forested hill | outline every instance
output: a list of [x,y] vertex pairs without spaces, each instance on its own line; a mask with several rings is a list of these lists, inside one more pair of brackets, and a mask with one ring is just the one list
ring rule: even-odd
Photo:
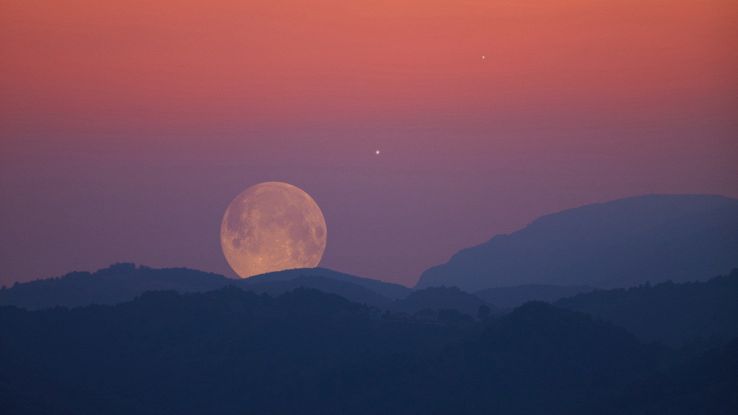
[[655,285],[646,284],[631,288],[590,292],[559,300],[555,304],[560,307],[583,312],[618,325],[627,329],[646,342],[657,341],[676,346],[686,343],[709,344],[723,344],[738,336],[738,268],[727,275],[720,276],[704,282],[677,283],[667,282]]
[[[738,388],[738,375],[731,350],[717,349],[706,361],[699,355],[679,359],[667,348],[645,345],[625,330],[583,314],[543,303],[529,303],[501,317],[453,318],[441,312],[436,320],[418,319],[404,313],[385,312],[311,289],[299,289],[274,297],[229,287],[206,293],[149,292],[131,302],[116,305],[30,311],[0,306],[0,403],[3,414],[232,414],[377,414],[631,414],[654,413],[685,414],[734,414],[737,408],[731,392]],[[699,412],[672,399],[684,384],[664,381],[672,373],[689,374],[689,403],[701,407]],[[635,390],[649,399],[631,399]]]

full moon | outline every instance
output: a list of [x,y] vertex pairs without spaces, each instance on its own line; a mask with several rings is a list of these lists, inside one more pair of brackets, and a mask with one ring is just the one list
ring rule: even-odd
[[323,214],[314,199],[298,187],[282,182],[264,182],[248,188],[234,198],[225,211],[221,224],[220,233],[221,247],[226,260],[235,273],[242,278],[247,278],[255,275],[288,269],[314,267],[319,264],[326,246],[327,228]]

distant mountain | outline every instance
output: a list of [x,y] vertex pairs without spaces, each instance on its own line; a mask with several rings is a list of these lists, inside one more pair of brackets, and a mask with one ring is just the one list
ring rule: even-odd
[[738,269],[734,269],[729,275],[717,277],[705,282],[679,283],[666,282],[656,285],[642,285],[634,288],[597,291],[559,300],[555,304],[560,307],[583,312],[625,328],[646,342],[658,341],[675,346],[691,343],[695,345],[706,344],[722,344],[738,336]]
[[448,263],[431,268],[422,274],[416,287],[455,286],[471,292],[489,288],[526,284],[583,285],[604,288],[626,287],[646,282],[656,283],[670,280],[681,282],[702,279],[725,272],[738,266],[738,200],[720,196],[686,195],[648,195],[589,205],[545,216],[535,221],[523,229],[508,235],[499,235],[484,244],[463,250],[454,255]]
[[370,305],[381,308],[385,308],[390,304],[392,300],[360,285],[319,275],[291,275],[292,279],[270,278],[261,278],[256,281],[248,281],[250,280],[239,281],[236,285],[246,290],[258,293],[265,293],[272,296],[277,296],[294,290],[300,288],[309,288],[318,290],[327,293],[335,294],[353,302],[357,303]]
[[316,276],[358,285],[389,299],[395,299],[405,297],[412,291],[410,288],[397,284],[366,278],[356,276],[323,268],[305,268],[303,269],[295,269],[276,272],[255,276],[241,281],[247,286],[251,284],[258,284],[267,281],[291,280],[300,277],[309,277]]
[[354,276],[326,269],[296,269],[266,274],[247,279],[231,279],[221,275],[183,268],[171,268],[157,269],[126,263],[122,263],[94,272],[74,272],[61,277],[18,283],[11,287],[0,290],[0,305],[13,305],[24,308],[35,309],[63,306],[71,307],[95,304],[114,304],[130,300],[147,291],[171,290],[182,293],[211,291],[228,286],[237,286],[247,290],[277,295],[299,287],[314,288],[327,293],[335,293],[352,301],[382,307],[393,299],[407,295],[411,290],[403,286]]
[[[504,316],[460,325],[401,318],[313,290],[298,289],[274,298],[229,287],[206,293],[150,292],[122,305],[32,311],[0,306],[0,403],[4,414],[183,414],[336,414],[548,414],[713,414],[732,413],[734,399],[727,393],[717,393],[735,384],[734,353],[715,352],[709,360],[686,358],[689,394],[678,396],[699,408],[679,406],[663,413],[652,408],[673,408],[671,393],[682,392],[680,383],[664,385],[660,378],[679,369],[673,366],[670,351],[641,344],[627,331],[584,314],[541,303],[529,303]],[[644,397],[631,397],[632,390]]]
[[[426,310],[455,310],[476,318],[481,306],[491,307],[486,302],[476,296],[462,291],[455,287],[432,287],[426,289],[414,291],[405,298],[396,300],[387,306],[392,310],[411,314]],[[490,312],[494,311],[490,307]]]
[[474,293],[475,296],[491,304],[504,309],[511,309],[531,301],[553,302],[559,299],[594,290],[594,288],[586,286],[567,286],[536,284],[525,285],[506,287],[491,288],[479,291]]
[[11,287],[0,290],[0,305],[11,305],[31,309],[37,309],[58,306],[74,307],[95,304],[113,304],[131,300],[146,291],[173,290],[181,293],[211,291],[231,284],[236,281],[217,274],[182,268],[155,269],[128,263],[121,263],[93,272],[73,272],[60,277],[17,283]]

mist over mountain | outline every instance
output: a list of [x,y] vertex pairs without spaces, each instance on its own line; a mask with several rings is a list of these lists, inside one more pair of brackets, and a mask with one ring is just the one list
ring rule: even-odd
[[442,286],[456,286],[471,292],[492,288],[525,284],[539,284],[609,288],[626,287],[648,282],[657,283],[669,280],[680,282],[704,279],[727,272],[738,265],[738,200],[720,196],[688,195],[647,195],[588,205],[541,217],[523,229],[508,235],[497,235],[486,243],[457,252],[447,263],[430,268],[422,274],[416,287]]
[[[670,394],[679,390],[680,383],[663,384],[671,372],[690,374],[691,391],[711,391],[691,395],[690,403],[702,406],[705,414],[729,413],[736,405],[730,394],[714,393],[737,385],[738,373],[728,363],[735,353],[716,348],[708,365],[702,365],[702,355],[681,356],[667,349],[642,344],[626,330],[579,313],[542,303],[529,303],[504,316],[481,319],[421,321],[403,314],[383,313],[333,295],[302,288],[275,297],[229,287],[206,293],[150,292],[133,301],[116,305],[32,311],[0,306],[0,399],[5,413],[22,414],[72,413],[76,414],[241,413],[359,414],[458,413],[583,414],[696,413],[673,404]],[[646,401],[630,399],[634,390],[648,397]],[[722,363],[723,371],[715,372],[715,364]]]

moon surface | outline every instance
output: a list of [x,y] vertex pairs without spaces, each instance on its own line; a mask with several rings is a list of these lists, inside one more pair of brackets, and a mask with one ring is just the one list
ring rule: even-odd
[[321,210],[313,198],[298,187],[282,182],[263,182],[248,188],[234,198],[225,211],[221,224],[220,237],[222,251],[228,263],[238,276],[245,278],[260,274],[288,269],[314,267],[318,265],[325,250],[327,238],[327,226]]

